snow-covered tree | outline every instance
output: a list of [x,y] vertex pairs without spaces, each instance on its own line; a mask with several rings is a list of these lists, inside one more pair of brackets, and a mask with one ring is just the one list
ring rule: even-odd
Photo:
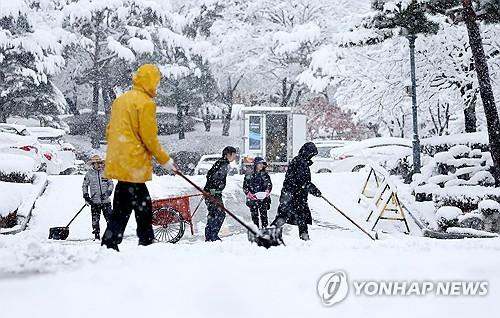
[[54,75],[64,64],[62,56],[62,47],[50,30],[42,26],[33,24],[32,9],[23,1],[4,2],[0,3],[0,121],[5,122],[6,118],[11,115],[35,116],[48,115],[55,120],[57,115],[62,113],[66,106],[64,98],[61,99],[61,93],[50,81],[50,76]]

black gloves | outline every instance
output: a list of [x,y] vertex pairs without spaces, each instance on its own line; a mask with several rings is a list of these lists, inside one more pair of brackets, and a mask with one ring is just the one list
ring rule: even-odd
[[315,196],[317,197],[321,197],[322,195],[321,191],[317,188],[315,187],[311,189],[310,193]]
[[92,202],[90,197],[88,193],[85,193],[83,196],[84,200],[88,203],[91,204]]
[[101,194],[101,200],[103,201],[107,199],[106,194]]

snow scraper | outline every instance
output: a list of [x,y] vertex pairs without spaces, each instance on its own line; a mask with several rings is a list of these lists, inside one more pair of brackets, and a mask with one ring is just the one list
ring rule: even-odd
[[54,227],[49,229],[49,239],[60,240],[66,240],[69,235],[69,227],[71,224],[75,219],[87,205],[87,203],[85,203],[65,227]]
[[205,197],[210,200],[221,209],[224,211],[244,227],[245,227],[248,232],[248,238],[250,242],[255,242],[258,246],[262,246],[268,248],[274,246],[285,245],[282,238],[282,228],[278,227],[270,227],[257,231],[252,228],[244,222],[217,200],[209,193],[205,191],[193,182],[182,173],[178,169],[174,168],[173,171],[191,185],[197,190]]
[[376,232],[374,237],[371,235],[353,220],[338,208],[326,198],[323,196],[320,197],[322,198],[331,206],[343,216],[347,219],[365,234],[372,240],[374,240],[378,239],[378,235]]

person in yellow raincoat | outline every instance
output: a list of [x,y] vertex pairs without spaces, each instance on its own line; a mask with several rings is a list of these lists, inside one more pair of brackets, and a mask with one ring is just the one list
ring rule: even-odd
[[115,99],[112,105],[110,120],[106,130],[106,136],[108,145],[107,150],[104,174],[106,178],[117,180],[113,203],[113,210],[110,221],[102,239],[102,244],[118,251],[118,245],[122,240],[124,231],[131,213],[134,209],[137,225],[137,235],[139,239],[139,245],[148,245],[154,242],[154,235],[152,227],[152,201],[145,183],[152,179],[152,156],[165,167],[170,169],[174,168],[173,161],[159,142],[157,134],[156,105],[153,100],[160,82],[161,74],[157,67],[151,64],[146,64],[141,66],[133,76],[133,84],[132,89]]

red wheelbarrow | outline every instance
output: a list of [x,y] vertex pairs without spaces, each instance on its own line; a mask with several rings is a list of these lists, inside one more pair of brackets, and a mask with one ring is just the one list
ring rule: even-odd
[[[176,197],[152,200],[153,214],[152,224],[155,238],[158,242],[176,243],[181,239],[185,231],[186,224],[190,225],[191,234],[194,235],[194,231],[193,227],[192,218],[199,208],[203,198],[201,194],[190,194]],[[201,197],[193,212],[191,212],[190,201],[192,197]]]

